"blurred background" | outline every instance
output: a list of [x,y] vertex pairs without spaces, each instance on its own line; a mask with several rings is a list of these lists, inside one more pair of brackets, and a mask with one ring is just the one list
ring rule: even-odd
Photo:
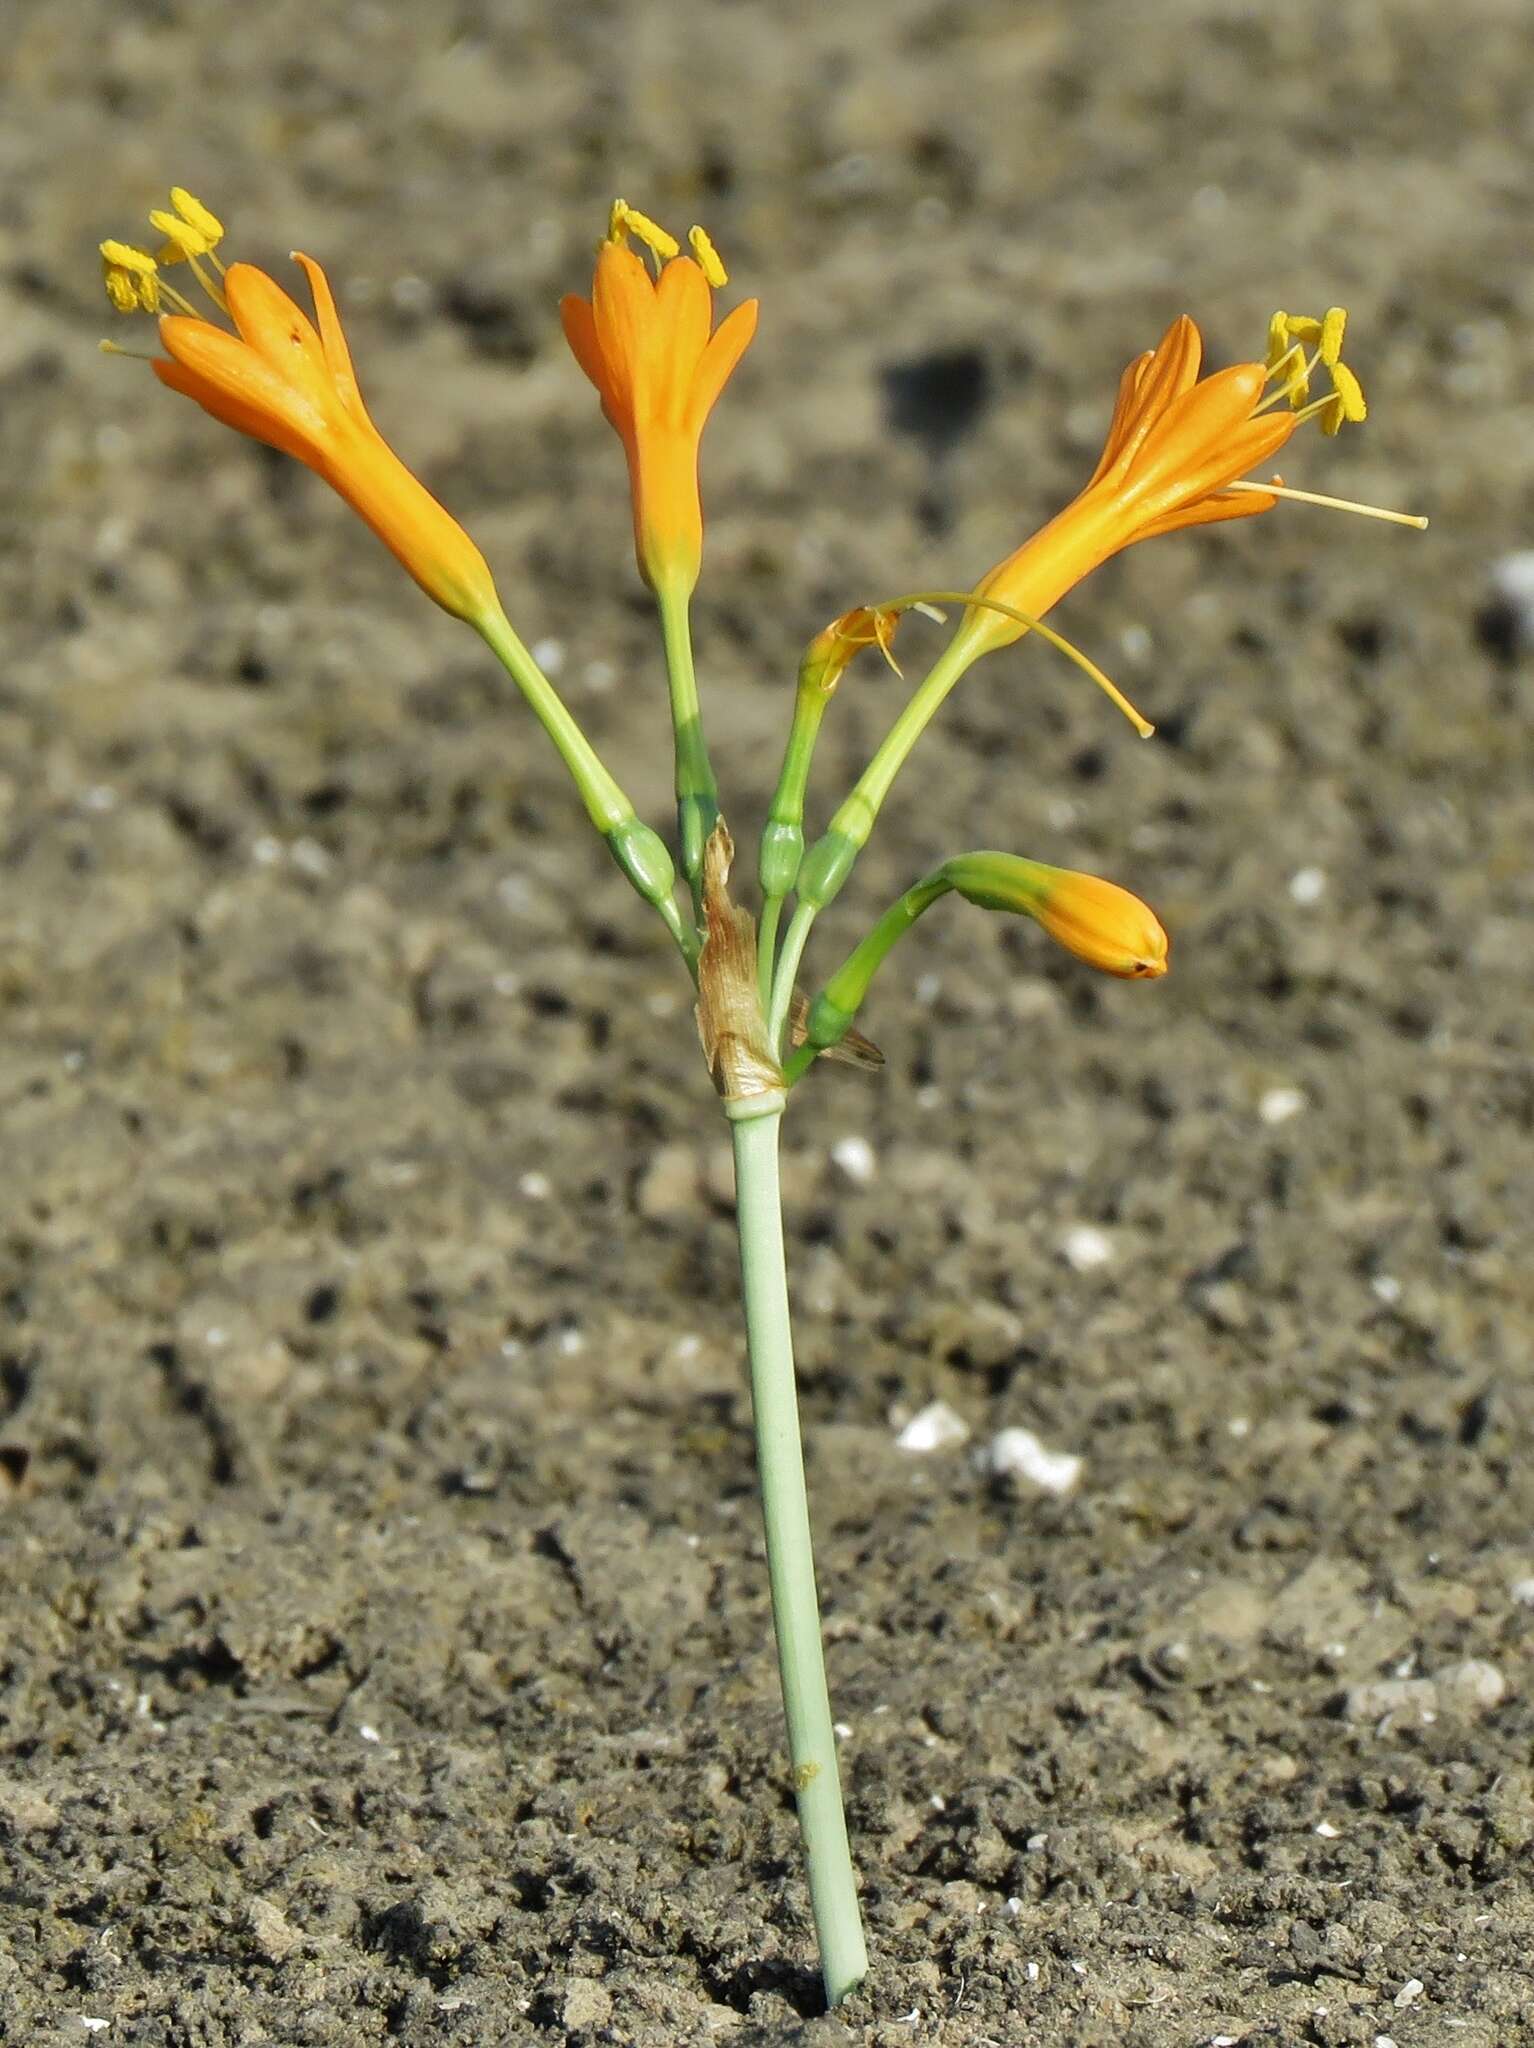
[[[10,1],[0,86],[0,1104],[0,1848],[0,2035],[166,2042],[810,2039],[816,1991],[780,1748],[742,1371],[727,1160],[678,967],[586,828],[554,758],[485,657],[306,471],[220,428],[95,340],[150,347],[105,305],[96,250],[185,184],[228,223],[225,248],[297,287],[294,246],[328,267],[375,419],[490,556],[510,615],[654,823],[666,822],[671,763],[656,633],[633,567],[621,453],[558,331],[617,193],[678,231],[703,221],[762,325],[704,440],[707,558],[695,616],[706,717],[736,841],[749,846],[771,788],[801,645],[850,604],[975,579],[1073,494],[1095,462],[1122,364],[1190,311],[1216,364],[1261,354],[1270,312],[1345,305],[1369,423],[1285,451],[1286,482],[1432,515],[1426,536],[1302,507],[1137,548],[1073,593],[1056,618],[1159,724],[1143,747],[1074,670],[1026,644],[972,674],[916,755],[812,959],[823,975],[891,895],[945,854],[986,844],[1107,873],[1155,903],[1174,939],[1165,983],[1110,987],[1024,932],[947,904],[897,956],[866,1016],[888,1070],[813,1075],[789,1117],[790,1224],[831,1660],[877,1966],[848,2038],[960,2043],[1239,2040],[1503,2042],[1532,1997],[1515,1860],[1530,1837],[1530,1014],[1534,29],[1523,1],[1078,4],[265,5]],[[865,659],[827,719],[814,786],[823,819],[901,704],[896,678]],[[1066,1494],[990,1469],[1007,1427],[1084,1461]],[[913,1451],[907,1426],[937,1402],[948,1448]],[[899,650],[910,675],[940,640],[913,620]]]

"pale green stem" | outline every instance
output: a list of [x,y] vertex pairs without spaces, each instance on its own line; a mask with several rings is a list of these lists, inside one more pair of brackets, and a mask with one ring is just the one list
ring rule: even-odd
[[[780,1047],[800,961],[817,913],[842,885],[859,850],[865,844],[895,776],[928,723],[966,670],[986,650],[983,640],[965,625],[958,632],[912,695],[861,776],[837,810],[821,840],[811,848],[800,871],[800,900],[790,924],[775,974],[769,1016],[769,1040],[775,1051]],[[833,876],[827,884],[819,856],[840,849]]]
[[575,782],[591,821],[604,836],[635,812],[632,804],[602,762],[572,714],[502,612],[495,612],[472,622],[515,683],[561,755]]
[[815,905],[800,902],[791,918],[774,974],[768,1020],[768,1042],[775,1057],[779,1055],[801,960],[817,910]]
[[632,803],[602,762],[573,715],[501,611],[495,611],[472,622],[519,689],[571,773],[588,814],[631,884],[659,913],[695,979],[700,945],[697,933],[683,923],[672,894],[674,877],[669,853],[656,834],[637,817]]
[[758,976],[761,999],[765,1010],[770,1001],[777,933],[784,899],[780,896],[769,896],[764,900],[758,932]]
[[791,1764],[825,1991],[832,2008],[854,1990],[867,1973],[867,1958],[840,1790],[836,1743],[826,1683],[801,1445],[778,1177],[781,1098],[773,1108],[755,1104],[756,1114],[733,1121],[738,1227],[759,1475],[773,1613]]
[[682,873],[693,895],[695,913],[701,921],[703,849],[718,817],[717,788],[707,750],[697,686],[690,628],[690,592],[682,588],[656,590],[667,669],[675,750],[675,788]]
[[861,847],[868,835],[898,772],[920,736],[956,683],[987,647],[981,636],[962,625],[898,716],[859,779],[831,821],[830,831],[842,830]]

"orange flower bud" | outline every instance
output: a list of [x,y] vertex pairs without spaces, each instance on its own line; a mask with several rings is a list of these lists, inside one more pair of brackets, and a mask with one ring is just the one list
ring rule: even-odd
[[1099,970],[1123,978],[1156,978],[1167,972],[1169,943],[1165,930],[1149,907],[1126,889],[1097,876],[1053,867],[1002,853],[984,852],[960,856],[946,863],[940,873],[965,898],[983,908],[1031,916],[1061,946]]

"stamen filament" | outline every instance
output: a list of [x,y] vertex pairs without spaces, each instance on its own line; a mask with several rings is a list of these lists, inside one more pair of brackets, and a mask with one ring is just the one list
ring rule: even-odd
[[1098,685],[1135,728],[1142,740],[1153,736],[1155,728],[1124,695],[1106,674],[1080,649],[1038,618],[996,600],[971,592],[944,590],[913,593],[876,608],[880,610],[919,609],[930,603],[963,604],[993,611],[1010,618],[1037,634],[1076,665]]
[[1424,531],[1430,523],[1427,516],[1409,514],[1337,497],[1284,486],[1279,482],[1267,483],[1245,480],[1226,485],[1226,490],[1253,492],[1343,511]]
[[[202,315],[198,307],[175,287],[168,283],[161,274],[156,280],[160,297],[172,303],[179,311],[188,316],[200,319]],[[223,310],[227,311],[220,293],[218,302]]]
[[[1254,418],[1283,403],[1292,403],[1296,394],[1303,396],[1315,371],[1320,355],[1314,354],[1307,358],[1301,344],[1295,343],[1268,368],[1268,376],[1278,387],[1253,408]],[[1303,420],[1327,401],[1321,400],[1298,416]],[[1285,367],[1295,357],[1301,358],[1300,366],[1285,373]]]
[[[221,313],[228,314],[227,300],[221,286],[204,271],[197,256],[189,254],[186,259],[201,288]],[[188,312],[195,311],[183,298],[181,302]],[[161,283],[161,290],[169,293],[171,288]],[[219,270],[223,271],[224,266],[220,263]]]

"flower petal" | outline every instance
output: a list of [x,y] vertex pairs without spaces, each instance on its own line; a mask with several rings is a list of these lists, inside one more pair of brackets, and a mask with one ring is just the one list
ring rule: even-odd
[[291,258],[305,271],[313,297],[323,354],[336,390],[349,411],[363,423],[371,426],[355,374],[349,349],[325,272],[315,260],[296,250]]
[[321,412],[330,412],[339,400],[319,334],[297,303],[268,275],[251,264],[238,263],[230,266],[223,283],[229,311],[240,336],[282,381],[305,395]]
[[605,397],[608,383],[605,360],[598,340],[594,315],[591,303],[575,294],[567,294],[559,302],[559,313],[565,338],[578,364],[594,387]]
[[1182,315],[1167,329],[1140,376],[1132,408],[1120,431],[1120,440],[1113,458],[1116,463],[1137,460],[1148,437],[1154,432],[1170,408],[1195,388],[1202,356],[1202,341],[1198,328],[1188,316]]
[[595,329],[607,372],[606,390],[615,411],[632,421],[647,402],[651,383],[649,356],[655,291],[643,262],[628,246],[605,241],[598,251],[592,301]]
[[209,323],[190,316],[168,315],[160,320],[160,338],[172,361],[155,360],[152,366],[162,382],[194,399],[218,419],[312,464],[320,459],[330,422],[325,411],[283,378],[246,342]]
[[657,376],[653,403],[665,418],[680,426],[689,415],[692,381],[709,340],[712,323],[712,294],[700,267],[691,257],[678,257],[665,264],[655,289],[654,351]]
[[755,299],[745,301],[731,312],[713,333],[698,365],[689,395],[689,421],[699,434],[722,390],[755,335],[759,308]]
[[1148,350],[1131,361],[1123,372],[1100,459],[1088,482],[1088,486],[1097,482],[1121,453],[1124,440],[1136,415],[1139,392],[1153,357]]

